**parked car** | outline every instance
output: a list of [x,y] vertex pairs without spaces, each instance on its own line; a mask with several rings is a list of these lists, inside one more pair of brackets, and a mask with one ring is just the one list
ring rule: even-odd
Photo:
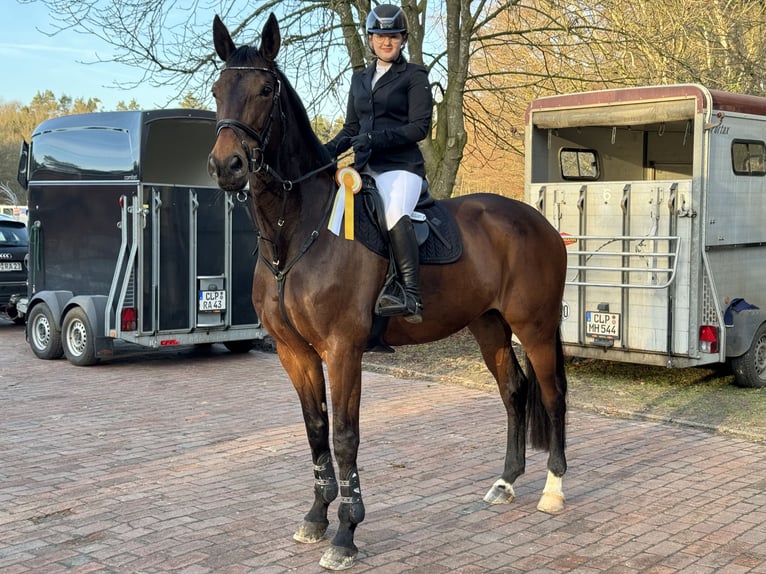
[[0,312],[4,313],[17,324],[24,324],[24,317],[18,313],[15,304],[18,297],[26,295],[27,289],[27,269],[28,237],[26,224],[11,217],[0,214]]

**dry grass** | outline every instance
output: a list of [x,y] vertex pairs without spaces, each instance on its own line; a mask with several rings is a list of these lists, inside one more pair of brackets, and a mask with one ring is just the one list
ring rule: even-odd
[[[766,389],[742,389],[733,385],[733,376],[723,367],[711,368],[669,369],[596,360],[570,360],[567,367],[569,386],[568,402],[571,408],[598,412],[610,416],[656,420],[695,427],[757,441],[766,441]],[[476,343],[467,331],[462,331],[445,340],[421,346],[399,348],[392,355],[373,353],[365,355],[364,367],[368,370],[389,373],[400,377],[425,379],[480,388],[494,393],[495,383],[482,360]]]

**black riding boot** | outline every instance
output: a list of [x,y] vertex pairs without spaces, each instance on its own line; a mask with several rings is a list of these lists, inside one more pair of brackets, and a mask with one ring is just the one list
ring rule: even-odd
[[389,232],[390,243],[399,277],[402,283],[403,290],[398,293],[386,292],[379,299],[379,313],[384,316],[403,315],[405,320],[411,323],[420,323],[422,319],[422,306],[419,283],[419,251],[412,221],[408,216],[403,216]]

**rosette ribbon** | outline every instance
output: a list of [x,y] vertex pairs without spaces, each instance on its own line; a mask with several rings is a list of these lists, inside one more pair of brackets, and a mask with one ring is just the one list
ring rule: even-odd
[[344,167],[337,170],[335,178],[339,186],[336,193],[328,225],[328,229],[333,233],[340,236],[341,226],[343,223],[344,233],[344,237],[349,240],[354,240],[354,194],[361,190],[362,186],[362,182],[360,174],[352,167]]

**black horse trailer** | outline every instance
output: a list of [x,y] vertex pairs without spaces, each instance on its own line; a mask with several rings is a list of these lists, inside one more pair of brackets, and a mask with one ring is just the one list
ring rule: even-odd
[[246,351],[266,335],[251,305],[250,293],[257,252],[256,233],[245,209],[239,206],[235,198],[217,188],[207,173],[207,156],[215,140],[215,114],[204,110],[169,110],[108,112],[65,116],[43,122],[22,146],[18,180],[28,191],[29,260],[28,299],[18,306],[27,316],[26,337],[35,355],[44,360],[65,357],[75,365],[89,365],[115,354],[115,340],[150,348],[221,343],[234,352]]

